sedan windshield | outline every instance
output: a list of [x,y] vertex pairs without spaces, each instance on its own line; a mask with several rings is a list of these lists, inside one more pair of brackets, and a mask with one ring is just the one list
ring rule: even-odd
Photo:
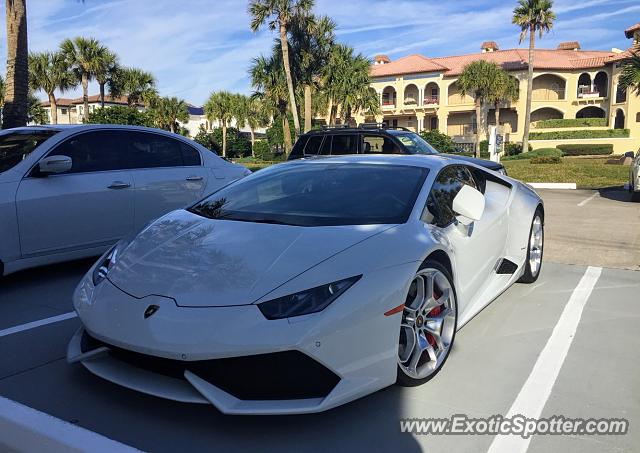
[[426,177],[429,169],[406,166],[352,163],[315,162],[311,164],[282,166],[260,172],[226,187],[193,206],[189,211],[209,218],[252,222],[307,226],[356,225],[375,224],[397,224],[406,222]]
[[395,134],[396,138],[405,146],[410,153],[415,154],[438,154],[438,151],[422,138],[418,134],[409,132],[404,132]]
[[46,140],[58,132],[51,130],[44,130],[42,131],[26,131],[14,132],[0,135],[0,173],[4,172],[12,168],[23,160],[35,149]]

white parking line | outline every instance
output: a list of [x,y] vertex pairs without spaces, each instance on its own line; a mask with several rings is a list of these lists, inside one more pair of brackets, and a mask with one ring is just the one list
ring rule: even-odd
[[598,194],[598,192],[595,192],[594,194],[577,204],[578,207],[581,207],[585,205],[590,201],[595,198]]
[[0,338],[6,336],[50,324],[62,321],[76,317],[78,315],[74,312],[69,312],[63,314],[39,320],[8,328],[0,331]]
[[[602,271],[601,267],[589,267],[574,290],[561,315],[549,339],[537,360],[529,376],[508,412],[506,417],[511,417],[519,414],[529,418],[538,418],[541,414],[569,350],[574,337],[585,305]],[[523,453],[527,451],[531,437],[526,438],[516,435],[496,435],[487,453]]]
[[0,451],[12,451],[55,452],[90,452],[106,453],[115,452],[130,453],[139,452],[139,450],[78,426],[72,424],[6,398],[0,396]]

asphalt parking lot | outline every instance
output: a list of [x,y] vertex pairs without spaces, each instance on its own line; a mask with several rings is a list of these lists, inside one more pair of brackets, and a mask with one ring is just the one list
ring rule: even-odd
[[[540,279],[533,285],[514,285],[458,332],[454,349],[444,369],[431,382],[416,388],[391,387],[345,406],[321,414],[272,417],[238,417],[221,415],[213,407],[175,403],[129,391],[93,376],[80,365],[69,366],[65,359],[67,342],[80,323],[74,317],[42,325],[32,322],[70,313],[73,288],[92,261],[82,261],[26,271],[7,277],[0,285],[0,395],[122,443],[146,451],[313,451],[444,451],[448,452],[509,451],[621,452],[638,451],[640,443],[640,337],[638,327],[640,311],[640,204],[631,204],[623,191],[540,191],[546,203],[547,219],[545,261]],[[626,418],[630,423],[627,435],[604,435],[534,436],[528,444],[516,439],[517,449],[507,449],[490,435],[414,435],[400,432],[400,419],[416,417],[448,417],[457,414],[480,417],[517,412],[536,415],[543,417]],[[569,321],[575,321],[575,331],[565,329]],[[592,292],[584,289],[585,281],[592,283]]]

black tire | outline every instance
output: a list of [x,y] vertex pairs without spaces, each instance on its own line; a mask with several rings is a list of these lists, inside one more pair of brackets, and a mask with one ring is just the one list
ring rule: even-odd
[[438,261],[432,259],[428,259],[420,266],[419,271],[429,268],[440,271],[447,279],[453,291],[453,295],[455,303],[455,319],[452,337],[448,349],[444,358],[438,367],[426,377],[421,379],[416,379],[409,376],[402,370],[399,364],[397,366],[397,377],[396,384],[406,387],[412,387],[421,385],[430,380],[440,371],[446,362],[453,348],[457,329],[458,310],[457,295],[452,275],[449,270],[442,264]]
[[[525,262],[525,269],[523,274],[518,281],[520,283],[524,283],[529,284],[535,282],[538,278],[540,274],[542,266],[544,251],[544,217],[542,211],[540,207],[538,207],[531,222],[530,233],[528,237],[527,248],[527,254]],[[538,216],[541,220],[542,230],[542,245],[540,261],[540,265],[536,273],[532,272],[530,261],[530,249],[529,245],[533,231],[533,227],[535,220]]]

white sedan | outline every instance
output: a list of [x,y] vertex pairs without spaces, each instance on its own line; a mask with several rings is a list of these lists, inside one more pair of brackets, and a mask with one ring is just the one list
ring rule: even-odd
[[454,341],[456,331],[515,281],[530,283],[537,279],[542,265],[544,207],[540,197],[528,186],[477,165],[442,156],[360,156],[295,161],[273,166],[227,186],[189,208],[164,215],[134,238],[122,241],[104,255],[85,276],[74,293],[74,307],[83,325],[69,343],[67,358],[70,363],[81,362],[92,374],[137,391],[179,401],[210,404],[227,414],[284,414],[317,412],[332,408],[396,383],[415,386],[433,377],[443,367]]
[[191,140],[156,129],[126,126],[97,125],[27,127],[0,131],[0,262],[0,276],[25,268],[100,254],[124,236],[141,229],[150,221],[172,210],[189,205],[232,181],[250,173],[246,168],[227,162]]
[[[634,157],[630,166],[629,175],[629,184],[628,188],[630,193],[631,193],[632,201],[640,201],[640,148],[636,153]],[[633,156],[632,151],[629,155]]]

